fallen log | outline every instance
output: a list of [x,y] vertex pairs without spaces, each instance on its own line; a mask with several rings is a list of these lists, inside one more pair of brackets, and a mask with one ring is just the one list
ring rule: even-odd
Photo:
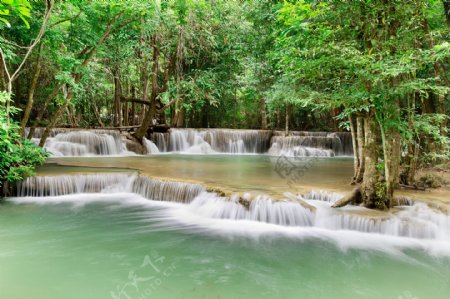
[[137,98],[130,98],[123,96],[121,96],[120,99],[121,102],[129,102],[142,104],[146,105],[150,105],[152,103],[149,101],[144,100]]

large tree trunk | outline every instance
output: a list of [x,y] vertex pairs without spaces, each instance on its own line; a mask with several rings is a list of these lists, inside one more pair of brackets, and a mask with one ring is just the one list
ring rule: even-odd
[[37,61],[35,67],[34,74],[29,88],[28,99],[24,112],[21,123],[21,135],[24,136],[25,134],[25,129],[27,125],[31,112],[33,106],[35,89],[36,89],[38,79],[39,79],[41,69],[42,55],[44,45],[41,41],[39,48],[38,56]]
[[363,177],[363,181],[361,187],[361,193],[363,201],[364,206],[369,208],[373,208],[384,209],[385,207],[378,202],[377,191],[377,184],[379,181],[379,176],[377,168],[379,149],[377,137],[378,133],[378,129],[376,124],[372,116],[367,115],[364,120],[366,137],[365,144],[365,155],[364,159],[365,169]]
[[[393,199],[394,188],[398,187],[399,177],[400,151],[400,134],[397,127],[394,125],[390,125],[389,127],[385,127],[385,121],[381,119],[378,120],[381,134],[384,159],[384,172],[386,184],[386,188],[385,201],[386,207],[390,207]],[[390,119],[396,122],[400,122],[400,117],[399,104],[398,100],[394,98],[391,102],[391,108]]]
[[[154,113],[154,109],[151,108],[155,105],[154,100],[156,99],[156,95],[158,87],[157,80],[158,64],[159,54],[159,50],[154,43],[153,53],[152,78],[152,93],[150,101],[150,110],[149,108],[145,114],[145,106],[141,107],[141,125],[138,130],[134,133],[134,137],[140,142],[142,142],[144,136],[146,135],[147,131],[150,126],[153,119]],[[142,96],[143,102],[148,100],[149,79],[147,66],[142,71],[143,83]],[[153,38],[153,42],[155,42],[155,38]],[[145,62],[145,66],[149,65]]]

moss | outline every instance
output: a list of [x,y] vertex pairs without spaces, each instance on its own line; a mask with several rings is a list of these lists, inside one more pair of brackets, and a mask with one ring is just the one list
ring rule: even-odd
[[250,201],[241,197],[240,196],[238,202],[248,210],[249,210],[250,206]]
[[387,190],[386,183],[384,182],[378,182],[375,187],[376,189],[376,198],[374,202],[375,208],[381,210],[385,210],[388,206],[389,208],[389,200],[387,197]]

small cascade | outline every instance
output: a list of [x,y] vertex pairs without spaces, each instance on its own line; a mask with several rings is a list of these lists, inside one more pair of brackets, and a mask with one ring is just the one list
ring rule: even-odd
[[308,193],[302,195],[301,197],[307,200],[314,200],[327,202],[333,204],[343,197],[343,195],[339,193],[326,191],[320,190],[316,191],[312,191]]
[[160,152],[168,152],[169,150],[169,144],[170,134],[168,133],[163,133],[155,132],[153,133],[152,134],[152,142],[156,145]]
[[294,227],[311,228],[332,231],[349,231],[419,239],[437,240],[446,242],[450,242],[450,214],[431,208],[423,203],[407,203],[413,206],[399,206],[397,211],[389,213],[372,211],[361,207],[351,206],[335,209],[330,206],[343,196],[334,192],[316,191],[301,195],[286,194],[286,199],[276,200],[264,195],[233,195],[229,198],[220,196],[215,193],[207,192],[203,186],[197,184],[158,180],[132,174],[98,174],[94,175],[50,176],[28,178],[17,186],[18,197],[25,198],[33,197],[40,202],[45,202],[45,197],[54,197],[73,194],[86,193],[100,193],[104,194],[125,193],[132,193],[137,194],[148,200],[175,202],[181,205],[171,206],[167,212],[176,221],[187,222],[191,225],[201,225],[206,222],[200,219],[210,219],[232,221],[248,221],[264,223],[286,227]]
[[237,196],[233,196],[229,199],[222,198],[209,194],[205,194],[198,197],[191,203],[189,208],[196,213],[206,217],[223,219],[256,221],[285,226],[311,226],[314,221],[314,215],[312,211],[295,202],[283,201],[275,201],[266,196],[260,195],[251,200],[243,200]]
[[271,146],[269,150],[269,154],[275,156],[279,156],[283,155],[288,156],[315,156],[324,157],[348,155],[352,155],[352,150],[351,137],[350,133],[340,132],[342,133],[314,132],[308,132],[294,131],[290,132],[288,136],[284,136],[284,132],[276,131],[271,140]]
[[156,154],[160,153],[160,152],[157,146],[150,140],[144,137],[143,142],[145,147],[147,151],[147,154]]
[[37,197],[60,196],[72,194],[87,193],[112,193],[121,192],[138,194],[148,199],[159,201],[167,201],[187,203],[191,201],[197,196],[205,190],[203,186],[195,184],[165,181],[127,174],[97,174],[93,175],[77,175],[45,176],[31,177],[22,182],[17,184],[17,195],[20,197]]
[[177,152],[201,154],[218,153],[241,154],[257,154],[266,153],[270,144],[270,139],[272,135],[272,131],[248,130],[220,129],[170,129],[170,133],[153,133],[152,139],[155,143],[161,152]]
[[[54,156],[86,156],[109,155],[130,155],[134,153],[128,151],[125,144],[122,140],[122,137],[118,131],[108,130],[83,130],[61,129],[56,128],[50,131],[50,135],[46,142],[44,147]],[[37,128],[34,134],[33,139],[37,144],[43,132],[43,128]]]

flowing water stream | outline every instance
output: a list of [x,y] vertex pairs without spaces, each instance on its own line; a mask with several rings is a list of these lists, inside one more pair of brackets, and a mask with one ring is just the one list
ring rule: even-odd
[[[376,212],[357,207],[334,209],[330,206],[349,190],[348,182],[352,172],[352,158],[327,157],[300,159],[294,157],[309,155],[306,148],[314,148],[313,156],[345,155],[349,153],[344,136],[314,133],[312,138],[304,133],[283,138],[274,133],[180,130],[164,148],[158,140],[147,146],[160,151],[190,152],[188,154],[164,154],[141,156],[119,155],[100,146],[87,148],[88,157],[67,157],[53,158],[39,170],[40,176],[28,179],[17,186],[17,196],[0,203],[0,298],[115,298],[343,298],[448,299],[450,292],[450,216],[447,195],[436,199],[443,204],[437,208],[419,200],[402,202],[400,206],[389,212]],[[304,161],[312,161],[291,185],[285,173],[277,168],[281,158],[283,163],[292,163],[294,172]],[[105,139],[121,140],[118,135],[95,131]],[[215,155],[198,155],[205,149],[214,151]],[[240,142],[228,142],[240,134]],[[277,150],[278,154],[258,154]],[[124,149],[118,141],[116,149]]]
[[[243,130],[226,129],[170,129],[169,133],[152,133],[151,140],[143,139],[148,154],[171,152],[189,154],[267,154],[275,156],[347,156],[352,155],[352,147],[350,133],[305,132],[291,131],[287,137],[282,131]],[[121,156],[134,155],[127,149],[125,137],[115,130],[89,130],[67,129],[53,129],[45,144],[45,146],[53,156]],[[34,134],[33,139],[37,144],[42,134],[42,129],[37,129]]]

